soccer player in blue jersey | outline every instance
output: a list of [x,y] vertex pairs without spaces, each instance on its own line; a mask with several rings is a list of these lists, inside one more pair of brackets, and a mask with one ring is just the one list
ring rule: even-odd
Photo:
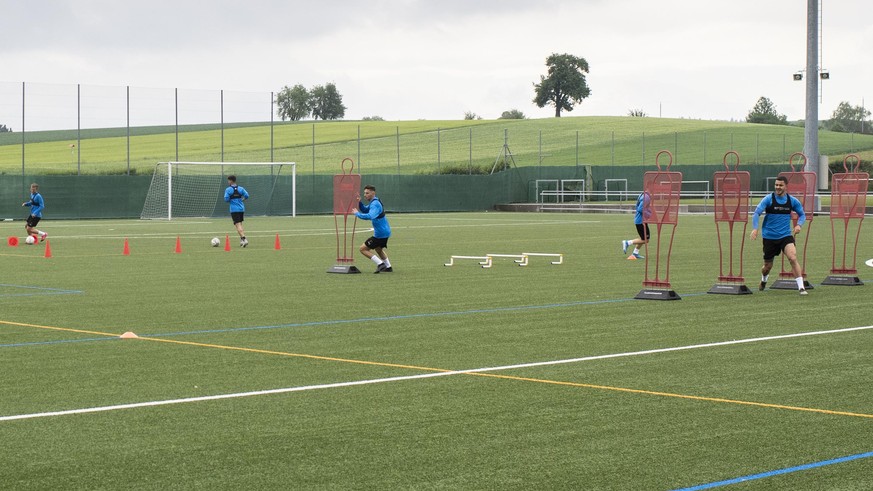
[[[755,209],[752,222],[753,226],[750,236],[751,240],[755,240],[758,235],[759,220],[761,213],[766,213],[761,228],[761,234],[763,238],[763,258],[762,275],[759,290],[765,289],[769,273],[772,269],[774,257],[784,253],[790,264],[797,283],[798,290],[801,295],[807,294],[804,284],[801,267],[797,258],[795,239],[806,219],[805,212],[799,200],[788,194],[786,190],[788,179],[782,175],[776,178],[774,192],[764,197]],[[793,229],[791,215],[792,211],[796,213],[798,217],[797,222]]]
[[246,247],[249,243],[246,238],[242,223],[244,219],[245,206],[243,202],[249,198],[249,193],[241,186],[237,185],[235,175],[227,176],[228,185],[224,194],[224,200],[229,203],[229,207],[234,226],[240,237],[240,247]]
[[358,195],[359,207],[353,209],[354,214],[360,219],[372,221],[374,232],[360,247],[360,253],[374,262],[377,266],[375,273],[394,272],[385,250],[392,231],[385,216],[384,208],[380,200],[376,195],[376,187],[367,184],[364,188],[364,198],[368,204],[361,201]]
[[643,192],[637,198],[635,211],[634,222],[639,238],[635,238],[622,241],[622,251],[624,255],[631,244],[635,246],[631,255],[626,258],[629,260],[643,259],[646,257],[639,253],[639,247],[648,243],[650,235],[648,224],[644,224],[644,218],[650,218],[652,212],[650,208],[651,198],[647,192]]
[[28,235],[38,236],[40,241],[44,241],[48,234],[35,228],[42,218],[42,211],[45,206],[43,198],[38,191],[39,187],[37,183],[32,183],[30,187],[31,195],[29,201],[22,203],[22,206],[27,206],[31,208],[28,216],[26,220],[25,228]]

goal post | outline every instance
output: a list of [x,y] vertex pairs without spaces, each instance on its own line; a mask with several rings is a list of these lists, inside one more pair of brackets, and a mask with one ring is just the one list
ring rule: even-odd
[[166,219],[196,217],[219,217],[227,214],[227,205],[224,201],[224,192],[227,187],[227,176],[235,175],[240,186],[246,189],[250,196],[246,203],[246,214],[251,216],[284,215],[296,216],[296,162],[162,162],[156,164],[141,214],[141,219]]

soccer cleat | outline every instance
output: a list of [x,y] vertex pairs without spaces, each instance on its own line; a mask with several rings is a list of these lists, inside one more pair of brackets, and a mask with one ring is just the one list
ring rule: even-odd
[[808,293],[806,289],[805,288],[801,288],[800,290],[799,288],[799,294],[802,295],[808,295]]
[[48,234],[45,232],[41,232],[40,236],[39,241],[42,242],[46,240]]
[[393,272],[393,267],[388,267],[382,272]]
[[637,259],[645,259],[645,256],[642,255],[638,253],[633,253],[631,256]]
[[766,282],[762,281],[759,285],[759,291],[764,291],[766,287]]
[[629,246],[629,242],[626,240],[622,240],[622,253],[625,254],[627,253],[627,250]]
[[240,244],[241,247],[245,248],[249,243],[247,239],[241,239]]
[[374,274],[377,274],[386,271],[388,268],[383,264],[385,263],[380,263],[382,264],[377,265],[377,268],[375,272],[374,270]]

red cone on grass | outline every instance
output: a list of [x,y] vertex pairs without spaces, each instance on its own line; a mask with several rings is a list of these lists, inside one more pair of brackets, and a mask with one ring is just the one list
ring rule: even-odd
[[123,251],[123,255],[128,256],[130,255],[130,251],[128,239],[126,237],[124,240]]
[[177,238],[175,248],[175,253],[181,253],[182,251],[180,239],[177,235]]
[[17,247],[19,242],[18,238],[14,236],[10,236],[9,238],[8,236],[7,242],[10,247]]
[[274,249],[276,250],[280,250],[281,248],[280,239],[278,234],[276,234],[275,241]]
[[224,250],[229,252],[231,249],[229,238],[229,235],[226,235],[225,242]]
[[45,244],[45,252],[44,257],[47,258],[51,258],[52,256],[51,250],[50,243],[48,239],[46,239]]

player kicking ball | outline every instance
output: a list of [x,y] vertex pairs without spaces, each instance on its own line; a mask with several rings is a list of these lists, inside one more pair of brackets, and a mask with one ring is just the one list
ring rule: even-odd
[[22,206],[30,207],[30,213],[27,218],[25,227],[28,235],[34,237],[38,236],[40,242],[44,241],[47,237],[47,233],[36,229],[36,228],[42,217],[42,211],[45,207],[43,198],[39,192],[39,188],[38,184],[34,183],[30,187],[31,195],[29,201],[22,203]]
[[364,188],[364,200],[368,201],[366,205],[358,195],[359,207],[352,210],[359,219],[372,221],[374,232],[373,236],[369,237],[360,247],[361,254],[374,262],[378,269],[373,273],[394,272],[385,250],[392,231],[385,216],[384,208],[380,200],[376,195],[376,187],[367,184]]

